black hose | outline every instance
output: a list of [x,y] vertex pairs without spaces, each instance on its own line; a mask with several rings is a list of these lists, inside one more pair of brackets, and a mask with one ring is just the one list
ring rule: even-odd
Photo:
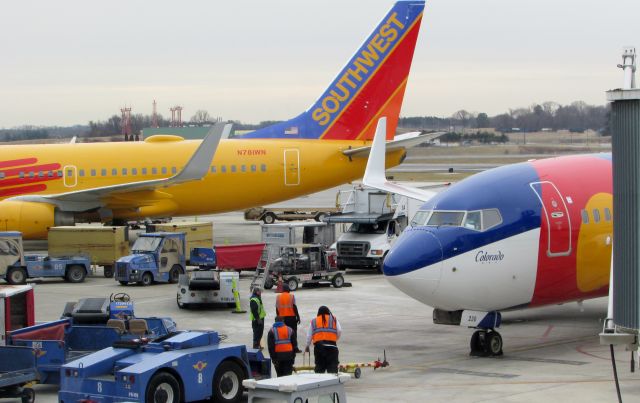
[[612,364],[614,377],[616,388],[619,403],[622,403],[622,401],[619,383],[618,378],[616,365],[615,360],[614,348],[613,344],[610,344],[610,348]]

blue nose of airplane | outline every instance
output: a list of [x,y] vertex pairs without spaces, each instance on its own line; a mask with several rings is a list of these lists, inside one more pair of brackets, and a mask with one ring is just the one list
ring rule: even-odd
[[423,268],[441,264],[443,257],[442,246],[436,237],[426,228],[422,227],[406,229],[387,255],[384,261],[383,269],[384,275],[392,277],[410,273]]

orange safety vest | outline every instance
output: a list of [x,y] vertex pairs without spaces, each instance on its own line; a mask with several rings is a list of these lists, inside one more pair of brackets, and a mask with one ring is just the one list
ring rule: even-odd
[[291,341],[292,329],[285,325],[277,327],[273,328],[274,339],[275,341],[275,353],[289,352],[293,352],[293,345]]
[[295,317],[295,312],[294,307],[295,301],[295,297],[291,294],[287,292],[283,292],[277,296],[276,303],[276,308],[279,316],[286,317]]
[[[311,321],[312,339],[313,343],[315,344],[320,341],[328,341],[337,342],[338,337],[337,332],[337,326],[336,321],[333,315],[318,315],[315,319]],[[324,323],[327,324],[323,326],[323,316],[324,318]]]

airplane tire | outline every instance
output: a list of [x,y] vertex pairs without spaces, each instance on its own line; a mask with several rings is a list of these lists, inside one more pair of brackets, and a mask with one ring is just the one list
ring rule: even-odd
[[148,403],[157,403],[162,402],[173,403],[177,403],[181,401],[181,396],[180,385],[174,376],[166,372],[159,372],[154,375],[147,386],[145,402]]
[[6,276],[6,279],[8,283],[13,285],[18,284],[22,284],[26,283],[27,275],[27,273],[25,269],[21,268],[13,268],[8,271],[8,272]]
[[72,265],[67,268],[65,278],[68,282],[73,283],[80,283],[84,281],[86,274],[84,267],[80,265]]
[[112,278],[114,274],[114,269],[112,265],[105,265],[103,268],[103,274],[105,278]]
[[272,288],[274,284],[273,285],[273,281],[269,278],[267,278],[264,283],[264,288],[267,289],[267,290]]
[[483,344],[481,338],[481,333],[484,332],[480,330],[476,330],[473,334],[471,338],[470,345],[470,355],[473,356],[480,356],[484,355],[484,348],[482,344]]
[[502,349],[503,345],[503,341],[501,336],[498,332],[494,331],[490,331],[485,335],[486,347],[487,353],[492,356],[499,356],[503,354],[503,350]]
[[221,363],[216,370],[213,379],[213,401],[219,403],[237,403],[242,399],[243,393],[243,389],[242,382],[245,378],[243,370],[237,363],[228,360]]

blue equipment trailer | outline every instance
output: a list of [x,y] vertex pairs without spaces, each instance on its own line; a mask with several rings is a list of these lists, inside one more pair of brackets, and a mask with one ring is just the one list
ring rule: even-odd
[[162,232],[141,234],[132,247],[132,254],[118,259],[115,265],[116,267],[115,280],[124,285],[134,282],[144,286],[159,282],[177,283],[180,275],[185,273],[186,265],[186,239],[184,233]]
[[24,385],[36,380],[36,376],[35,357],[31,348],[19,347],[3,347],[0,351],[0,398],[21,398],[22,403],[32,403],[35,399],[35,392],[30,388],[24,388]]
[[245,345],[220,344],[220,337],[216,331],[182,331],[149,343],[139,340],[116,343],[112,346],[64,365],[61,371],[59,403],[83,402],[162,402],[173,403],[199,401],[211,398],[215,402],[233,403],[240,401],[243,395],[242,380],[250,378],[270,378],[271,362],[258,350],[247,350]]
[[[135,318],[133,314],[133,305],[126,294],[117,294],[110,299],[104,298],[84,298],[74,305],[68,303],[62,319],[16,330],[11,332],[8,339],[9,345],[33,348],[39,383],[58,384],[60,380],[60,367],[65,363],[110,346],[117,341],[134,339],[143,337],[152,339],[164,336],[177,330],[175,322],[169,318],[150,317],[146,318]],[[1,354],[5,347],[0,347]]]
[[90,261],[87,257],[79,256],[55,258],[51,258],[45,255],[24,255],[21,232],[9,231],[7,232],[0,232],[0,278],[4,278],[9,284],[24,284],[28,278],[47,277],[61,277],[70,282],[75,283],[83,282],[85,278],[89,273],[90,267]]

